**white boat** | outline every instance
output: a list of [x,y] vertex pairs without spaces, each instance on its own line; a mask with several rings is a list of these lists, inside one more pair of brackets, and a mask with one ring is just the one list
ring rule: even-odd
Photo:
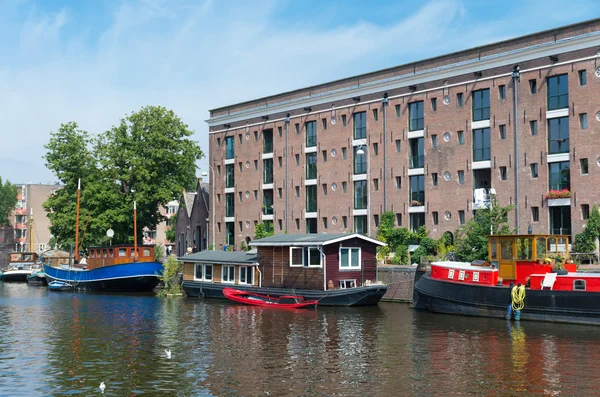
[[34,252],[14,252],[9,254],[9,260],[8,269],[3,274],[2,279],[6,282],[27,282],[27,278],[32,272],[33,267],[37,262],[37,254]]

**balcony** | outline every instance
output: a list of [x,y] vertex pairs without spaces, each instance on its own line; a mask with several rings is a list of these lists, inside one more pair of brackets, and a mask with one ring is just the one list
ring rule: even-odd
[[416,168],[424,168],[424,155],[416,155],[414,156],[410,156],[409,163],[409,168],[413,169]]
[[425,192],[423,191],[418,191],[414,192],[411,192],[410,199],[410,206],[413,207],[419,207],[424,206],[425,198]]
[[263,215],[273,215],[273,206],[271,205],[263,205],[262,209]]
[[556,139],[550,139],[549,142],[549,149],[548,154],[554,154],[569,153],[569,139],[567,136],[566,138]]
[[487,161],[491,160],[491,148],[489,147],[483,147],[485,148],[475,149],[473,151],[473,160],[474,162],[481,161]]

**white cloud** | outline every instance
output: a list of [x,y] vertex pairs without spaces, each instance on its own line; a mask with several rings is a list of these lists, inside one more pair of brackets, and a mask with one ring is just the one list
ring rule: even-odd
[[[367,72],[492,41],[506,34],[506,26],[500,21],[481,21],[476,23],[460,1],[431,1],[409,15],[397,5],[398,22],[382,26],[365,20],[327,28],[298,23],[291,14],[288,21],[281,21],[282,8],[294,4],[270,1],[258,2],[178,2],[151,0],[121,3],[97,26],[89,26],[77,16],[82,10],[63,9],[45,13],[26,1],[11,0],[0,3],[0,24],[20,18],[20,32],[11,43],[0,45],[0,58],[13,60],[6,66],[0,66],[0,132],[5,147],[18,148],[4,153],[0,159],[0,176],[15,182],[50,182],[55,179],[42,163],[49,132],[58,128],[60,123],[73,120],[91,132],[102,132],[118,122],[122,116],[145,105],[162,105],[172,109],[196,132],[196,138],[206,149],[208,109]],[[464,39],[467,28],[478,33]]]

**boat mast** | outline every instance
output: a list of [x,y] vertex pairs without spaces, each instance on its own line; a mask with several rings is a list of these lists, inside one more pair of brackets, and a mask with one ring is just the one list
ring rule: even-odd
[[136,212],[137,214],[136,207],[136,201],[134,200],[134,244],[134,259],[137,258],[137,219]]
[[30,211],[29,228],[29,252],[33,252],[33,210],[31,207]]
[[80,179],[78,179],[77,197],[76,218],[76,223],[75,244],[75,261],[78,262],[79,260],[79,251],[78,246],[79,240],[78,242],[79,226],[80,204]]

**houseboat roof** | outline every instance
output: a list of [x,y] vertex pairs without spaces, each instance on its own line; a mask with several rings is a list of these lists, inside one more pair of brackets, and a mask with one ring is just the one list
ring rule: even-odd
[[222,251],[211,250],[207,251],[203,251],[180,257],[176,258],[180,261],[187,262],[195,262],[219,264],[253,264],[257,262],[257,256],[256,252],[232,251]]
[[387,244],[385,243],[357,233],[333,233],[331,234],[280,234],[249,242],[249,246],[322,246],[339,242],[355,238],[361,239],[377,245],[384,246]]

